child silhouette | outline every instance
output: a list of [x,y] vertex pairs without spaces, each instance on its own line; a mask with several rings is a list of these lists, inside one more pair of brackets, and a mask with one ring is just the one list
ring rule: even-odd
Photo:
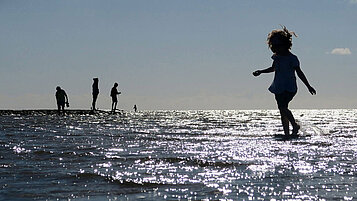
[[263,70],[258,70],[252,73],[254,76],[258,76],[263,73],[268,73],[275,72],[274,79],[270,87],[269,86],[269,91],[275,94],[275,98],[277,102],[278,108],[280,112],[282,124],[285,136],[289,136],[289,121],[293,127],[292,132],[292,136],[297,136],[300,126],[296,122],[292,113],[288,108],[288,104],[293,98],[297,92],[297,86],[296,81],[295,72],[301,80],[306,86],[312,95],[316,94],[315,88],[311,87],[305,75],[301,69],[299,61],[297,57],[293,54],[290,51],[292,44],[292,34],[296,36],[294,32],[290,32],[285,26],[278,30],[274,30],[268,35],[267,42],[272,52],[274,53],[272,57],[273,61],[272,67],[267,68]]

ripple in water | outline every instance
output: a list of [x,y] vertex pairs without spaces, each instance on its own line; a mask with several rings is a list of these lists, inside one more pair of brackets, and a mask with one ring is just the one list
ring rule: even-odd
[[357,110],[295,110],[294,113],[302,126],[301,134],[312,136],[289,141],[280,141],[274,138],[274,134],[283,133],[278,112],[274,110],[248,110],[244,111],[148,111],[118,115],[109,115],[105,113],[94,116],[86,115],[72,115],[64,116],[37,114],[31,115],[0,115],[0,171],[1,179],[0,200],[65,199],[71,198],[100,200],[101,199],[219,199],[304,199],[311,200],[324,199],[349,200],[356,199],[357,153]]

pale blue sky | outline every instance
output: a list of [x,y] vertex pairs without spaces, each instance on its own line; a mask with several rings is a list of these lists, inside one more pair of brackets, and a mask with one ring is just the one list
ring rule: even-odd
[[114,82],[119,82],[119,89],[122,93],[119,98],[119,108],[129,110],[137,103],[139,109],[276,109],[274,97],[267,89],[273,78],[273,74],[263,75],[257,78],[250,75],[254,70],[268,67],[272,64],[271,53],[266,44],[266,36],[273,29],[279,28],[280,23],[298,34],[299,38],[293,38],[292,52],[299,57],[302,69],[310,82],[317,90],[317,96],[311,96],[303,84],[299,81],[299,93],[291,104],[291,108],[354,108],[357,101],[356,87],[357,67],[357,43],[356,36],[357,2],[346,0],[326,0],[322,1],[300,0],[271,0],[267,1],[249,0],[244,1],[236,0],[135,0],[119,1],[63,0],[59,1],[37,0],[0,0],[0,109],[49,108],[56,108],[54,95],[57,84],[65,89],[70,99],[71,108],[90,108],[92,77],[99,77],[100,96],[97,103],[100,109],[110,108],[109,92]]

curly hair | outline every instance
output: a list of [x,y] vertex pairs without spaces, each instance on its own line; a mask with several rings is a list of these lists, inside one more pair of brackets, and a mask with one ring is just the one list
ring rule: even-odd
[[272,49],[273,45],[273,41],[280,40],[278,41],[282,43],[281,44],[285,46],[290,50],[292,45],[292,36],[293,34],[296,38],[298,36],[294,33],[296,32],[291,32],[284,26],[282,26],[282,29],[274,30],[270,33],[268,35],[267,42],[270,49]]

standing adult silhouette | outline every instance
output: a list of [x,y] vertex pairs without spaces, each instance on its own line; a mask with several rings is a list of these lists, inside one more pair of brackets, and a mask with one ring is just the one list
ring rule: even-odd
[[112,97],[112,112],[114,113],[116,109],[118,101],[117,96],[119,94],[121,94],[121,92],[118,92],[117,87],[118,87],[118,83],[115,83],[111,90],[110,96]]
[[93,78],[92,91],[93,100],[92,101],[92,111],[95,111],[96,109],[96,103],[99,92],[99,88],[98,83],[99,85],[99,79],[97,78]]

